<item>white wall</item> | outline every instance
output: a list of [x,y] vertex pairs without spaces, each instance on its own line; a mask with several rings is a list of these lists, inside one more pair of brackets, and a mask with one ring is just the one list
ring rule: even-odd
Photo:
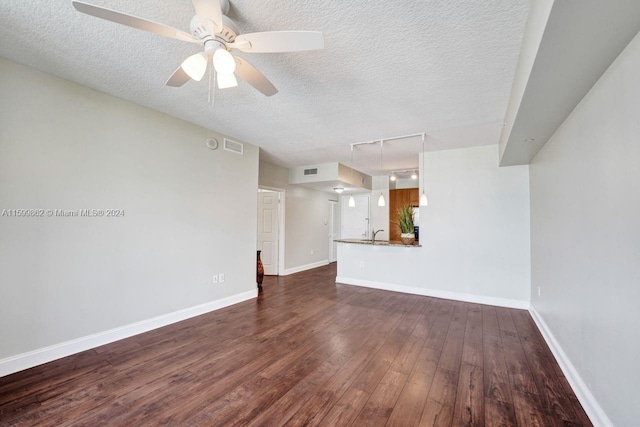
[[[246,143],[243,156],[221,150],[211,151],[204,146],[205,138],[217,134],[185,122],[102,93],[42,73],[0,58],[0,209],[123,209],[126,216],[117,218],[57,217],[0,217],[0,359],[36,350],[238,294],[255,295],[256,194],[258,179],[258,149]],[[212,286],[213,273],[226,273],[226,283]]]
[[[387,247],[346,244],[339,244],[338,275],[340,281],[389,288],[422,294],[464,298],[498,304],[528,307],[530,288],[530,254],[528,166],[497,168],[498,145],[426,153],[426,189],[430,205],[420,210],[420,248]],[[361,260],[366,264],[360,268]]]
[[578,394],[597,400],[595,407],[600,406],[614,425],[621,426],[637,425],[640,418],[640,394],[637,390],[640,367],[637,360],[640,353],[639,329],[640,317],[640,188],[640,35],[636,37],[581,102],[540,152],[530,166],[532,253],[532,304],[543,320],[577,373],[573,386],[580,388],[580,380],[588,390],[577,390]]
[[289,169],[261,161],[259,169],[259,184],[262,186],[279,188],[285,190],[285,274],[310,266],[328,262],[329,252],[329,236],[330,232],[328,227],[329,209],[329,200],[338,200],[337,194],[331,194],[296,185],[289,185]]

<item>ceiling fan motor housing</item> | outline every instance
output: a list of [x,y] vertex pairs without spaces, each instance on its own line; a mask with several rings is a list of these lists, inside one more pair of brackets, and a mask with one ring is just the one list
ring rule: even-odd
[[238,31],[232,20],[223,15],[223,31],[214,35],[209,32],[196,15],[192,19],[190,25],[190,31],[192,35],[206,42],[209,39],[216,39],[224,44],[229,43],[233,43],[238,33]]

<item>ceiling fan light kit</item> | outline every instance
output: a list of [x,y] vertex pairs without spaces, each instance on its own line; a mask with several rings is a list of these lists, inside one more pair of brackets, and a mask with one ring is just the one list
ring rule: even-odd
[[198,53],[191,56],[186,59],[181,65],[182,70],[193,80],[200,81],[204,75],[206,71],[208,61],[206,55],[202,53]]
[[243,58],[233,56],[230,52],[236,49],[248,53],[267,53],[304,51],[324,48],[324,35],[317,31],[274,31],[238,34],[238,30],[232,20],[226,16],[230,3],[226,0],[192,0],[196,14],[190,24],[190,34],[172,27],[106,8],[78,1],[71,1],[74,8],[80,12],[113,22],[179,40],[201,45],[204,50],[187,58],[166,82],[166,86],[179,87],[191,80],[200,81],[205,74],[210,58],[217,75],[217,82],[220,89],[238,86],[235,74],[266,96],[272,96],[278,92],[274,85],[259,71]]
[[213,55],[213,64],[216,71],[221,74],[233,74],[236,70],[236,63],[232,55],[226,50],[222,48],[218,48]]
[[219,88],[222,89],[230,88],[238,86],[238,83],[236,78],[234,74],[226,74],[218,73],[216,78],[217,82]]

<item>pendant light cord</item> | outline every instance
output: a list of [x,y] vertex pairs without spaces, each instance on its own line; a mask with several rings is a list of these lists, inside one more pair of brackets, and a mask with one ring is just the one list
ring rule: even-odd
[[[383,150],[384,140],[380,140],[381,147],[380,152],[380,169],[384,176],[383,163]],[[386,204],[383,194],[382,189],[378,200],[378,206],[381,207],[385,206]]]
[[426,169],[425,148],[425,142],[426,136],[424,132],[422,135],[422,149],[423,147],[422,156],[422,188],[423,192],[420,198],[420,206],[427,206],[428,202],[426,194],[425,173]]

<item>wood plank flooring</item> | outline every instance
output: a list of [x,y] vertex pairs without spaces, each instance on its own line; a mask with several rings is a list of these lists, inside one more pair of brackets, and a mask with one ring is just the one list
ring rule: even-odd
[[526,426],[591,425],[529,314],[524,311],[335,284],[335,264],[289,276],[266,278],[259,298],[11,375],[0,379],[0,426],[138,426],[173,425],[206,426],[355,426]]

